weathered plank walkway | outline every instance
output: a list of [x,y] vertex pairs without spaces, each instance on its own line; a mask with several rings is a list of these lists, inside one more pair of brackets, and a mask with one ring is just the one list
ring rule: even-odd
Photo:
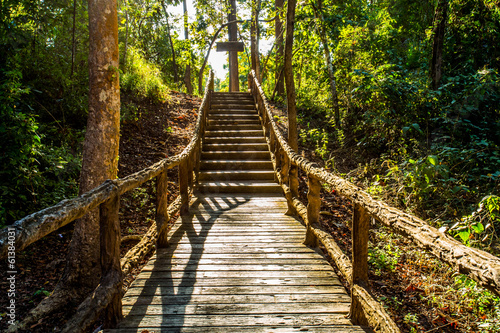
[[350,299],[330,265],[323,256],[303,245],[305,229],[296,219],[285,215],[287,204],[279,185],[275,183],[273,167],[253,99],[249,93],[214,93],[203,146],[197,192],[190,204],[189,214],[181,217],[169,234],[170,248],[158,250],[122,298],[124,319],[116,330],[105,330],[109,332],[293,332],[299,331],[322,332],[364,332],[368,331],[352,324],[346,317],[349,312]]
[[305,229],[298,221],[285,215],[287,201],[280,195],[213,194],[197,196],[192,202],[189,215],[181,217],[172,231],[170,247],[159,251],[147,264],[123,298],[123,311],[125,318],[120,324],[119,332],[231,332],[292,332],[299,331],[322,332],[366,332],[360,328],[352,325],[346,317],[349,311],[350,299],[328,262],[319,254],[302,244]]

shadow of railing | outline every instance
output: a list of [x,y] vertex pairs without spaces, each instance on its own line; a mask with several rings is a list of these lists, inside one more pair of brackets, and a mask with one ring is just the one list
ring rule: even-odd
[[[145,282],[139,295],[125,295],[124,300],[129,297],[137,298],[120,326],[128,328],[143,326],[161,328],[161,332],[180,332],[185,322],[185,316],[191,312],[188,308],[192,303],[192,297],[196,292],[196,288],[198,270],[209,233],[218,218],[226,212],[230,211],[248,202],[250,198],[239,195],[221,194],[220,196],[216,195],[197,197],[190,207],[190,214],[181,216],[181,224],[169,238],[169,247],[165,249],[159,249],[156,254],[156,258],[151,269],[151,274]],[[190,256],[185,261],[182,255],[177,257],[173,254],[179,251]],[[149,269],[147,264],[144,269]]]

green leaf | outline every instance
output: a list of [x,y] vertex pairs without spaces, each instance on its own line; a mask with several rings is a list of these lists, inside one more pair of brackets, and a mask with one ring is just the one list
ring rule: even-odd
[[429,155],[427,158],[430,163],[435,166],[436,165],[438,165],[438,157],[435,155]]
[[461,239],[463,243],[468,243],[468,241],[470,236],[470,232],[469,230],[466,230],[459,232],[458,235]]
[[484,231],[484,227],[482,223],[478,223],[476,224],[471,226],[472,229],[478,234],[482,233]]

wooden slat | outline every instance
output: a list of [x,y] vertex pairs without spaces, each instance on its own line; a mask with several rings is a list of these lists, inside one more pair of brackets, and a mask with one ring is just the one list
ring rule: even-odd
[[[329,333],[333,332],[338,333],[358,333],[369,332],[369,331],[357,326],[332,325],[312,326],[296,326],[282,325],[281,327],[273,326],[255,326],[247,327],[223,326],[217,327],[216,332],[219,333],[233,333],[238,332],[242,333],[246,332],[255,333],[282,333],[299,332],[322,333]],[[144,330],[148,333],[156,333],[165,332],[160,329],[155,327],[146,327],[139,329],[130,329],[108,330],[105,332],[114,333],[145,333]],[[207,333],[207,327],[183,327],[181,328],[176,328],[174,332],[183,333]]]

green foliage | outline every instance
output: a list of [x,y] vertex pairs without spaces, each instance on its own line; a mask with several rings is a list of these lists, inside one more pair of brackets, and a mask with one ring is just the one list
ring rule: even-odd
[[0,155],[0,217],[0,225],[9,224],[27,214],[55,203],[67,197],[77,194],[77,186],[76,182],[79,172],[79,159],[73,156],[66,145],[59,147],[44,144],[42,140],[44,136],[39,131],[39,126],[34,116],[25,111],[26,106],[23,102],[23,96],[29,93],[29,89],[23,88],[20,82],[22,78],[20,71],[15,69],[4,74],[0,87],[0,140],[5,147]]
[[480,202],[477,209],[471,214],[463,217],[450,228],[449,232],[468,246],[474,246],[484,248],[491,248],[491,245],[499,241],[499,236],[497,230],[500,230],[500,196],[490,195],[483,198]]
[[125,91],[141,98],[145,99],[149,99],[156,102],[166,102],[168,99],[168,89],[162,79],[161,73],[158,67],[154,64],[147,61],[141,53],[140,51],[133,48],[129,48],[127,60],[127,72],[122,74],[121,79],[121,88]]
[[471,311],[478,319],[478,328],[480,332],[496,332],[500,330],[500,298],[488,291],[478,286],[476,282],[465,275],[459,274],[455,276],[455,284],[456,292],[459,293],[461,302],[460,306],[466,311]]

